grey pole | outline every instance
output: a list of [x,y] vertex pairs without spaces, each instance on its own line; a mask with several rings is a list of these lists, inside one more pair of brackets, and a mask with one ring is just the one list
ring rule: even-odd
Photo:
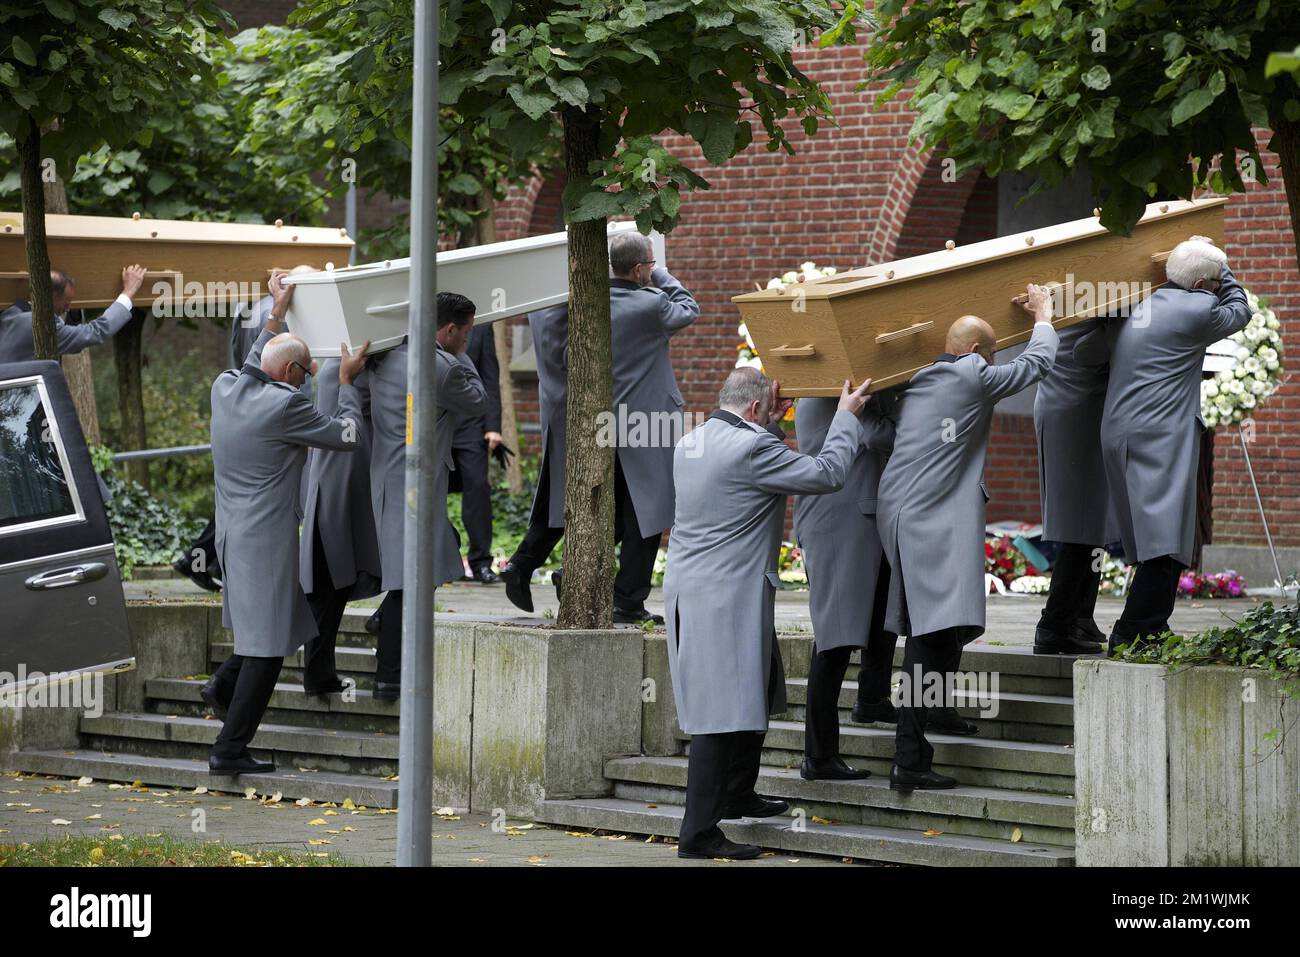
[[1277,577],[1276,584],[1281,592],[1281,597],[1285,600],[1287,596],[1286,589],[1275,547],[1271,535],[1266,514],[1258,488],[1248,449],[1249,444],[1244,424],[1239,427],[1239,436],[1248,473],[1266,537],[1267,544],[1271,555]]
[[355,181],[348,184],[345,200],[345,225],[349,237],[353,240],[354,244],[349,254],[349,265],[354,265],[357,257],[357,248],[356,244],[358,236],[357,215],[357,189]]
[[432,455],[436,408],[434,363],[436,322],[437,170],[437,0],[416,0],[413,80],[411,214],[410,321],[408,347],[408,421],[405,487],[403,627],[399,754],[398,866],[431,866],[433,663],[433,569],[435,469],[440,465]]

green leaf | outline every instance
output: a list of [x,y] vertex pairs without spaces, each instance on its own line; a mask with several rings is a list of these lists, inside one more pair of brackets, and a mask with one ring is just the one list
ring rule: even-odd
[[107,8],[99,12],[98,19],[116,30],[126,30],[135,24],[135,17],[131,14],[120,11],[114,8]]
[[18,86],[20,82],[18,74],[16,69],[12,63],[4,62],[0,62],[0,83],[12,88]]
[[988,99],[987,105],[1013,120],[1023,119],[1030,111],[1036,102],[1034,97],[1014,89],[1003,88],[999,90]]
[[45,7],[56,17],[66,22],[73,22],[76,18],[76,10],[74,4],[69,0],[45,0]]
[[622,210],[622,200],[620,194],[604,191],[590,192],[583,195],[572,215],[572,222],[580,222],[609,217],[620,214]]
[[1081,79],[1084,85],[1091,89],[1100,91],[1109,88],[1111,81],[1110,73],[1106,68],[1100,65],[1096,65],[1082,74]]
[[556,107],[557,101],[555,97],[540,92],[526,90],[521,84],[513,84],[508,87],[507,92],[519,109],[531,119],[537,120]]
[[453,192],[459,193],[465,195],[477,195],[480,191],[480,183],[476,178],[467,173],[459,173],[451,178],[446,187]]
[[1180,34],[1174,32],[1170,32],[1165,34],[1162,40],[1162,45],[1166,61],[1173,61],[1181,54],[1185,47],[1185,38]]
[[1177,126],[1200,113],[1210,106],[1214,101],[1216,97],[1210,90],[1203,88],[1195,88],[1188,92],[1175,103],[1171,116],[1171,125]]
[[574,75],[557,79],[549,77],[545,78],[547,85],[563,102],[576,107],[585,107],[589,100],[589,91],[581,77]]
[[14,35],[11,42],[14,58],[23,63],[30,66],[37,66],[37,61],[35,53],[27,41],[20,36]]
[[716,166],[722,164],[731,157],[734,144],[736,131],[734,115],[724,111],[717,110],[707,112],[703,139],[696,137],[707,161]]
[[661,208],[666,216],[670,218],[675,218],[677,217],[681,202],[680,194],[675,186],[667,186],[659,191],[658,196]]

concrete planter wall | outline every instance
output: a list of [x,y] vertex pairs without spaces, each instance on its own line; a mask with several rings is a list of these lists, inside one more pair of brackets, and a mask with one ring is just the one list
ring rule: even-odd
[[488,813],[501,809],[512,815],[531,815],[538,801],[608,794],[603,763],[613,756],[640,753],[644,638],[638,630],[575,631],[474,622],[437,621],[435,628],[434,802]]
[[1300,699],[1284,696],[1281,685],[1250,669],[1223,667],[1174,668],[1083,659],[1074,665],[1077,859],[1080,866],[1294,866],[1300,863]]

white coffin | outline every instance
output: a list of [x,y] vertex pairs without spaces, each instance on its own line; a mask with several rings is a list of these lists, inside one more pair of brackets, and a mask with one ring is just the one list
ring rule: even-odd
[[[409,321],[409,258],[286,277],[285,282],[297,288],[287,317],[290,330],[307,341],[314,357],[338,357],[341,341],[351,349],[370,339],[371,354],[396,347],[407,334]],[[567,232],[561,232],[442,252],[437,255],[437,289],[467,295],[477,306],[476,323],[491,322],[565,302],[568,298]],[[665,238],[656,232],[650,236],[657,265],[667,267]],[[633,222],[610,223],[609,235],[636,229]]]

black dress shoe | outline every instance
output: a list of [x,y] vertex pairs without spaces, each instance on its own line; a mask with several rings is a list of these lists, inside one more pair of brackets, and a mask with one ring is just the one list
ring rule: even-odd
[[238,758],[222,758],[215,756],[209,756],[209,770],[211,775],[228,775],[273,773],[275,769],[274,763],[257,761],[248,753]]
[[400,682],[390,682],[376,681],[375,687],[372,693],[372,697],[377,701],[393,702],[399,700],[401,687]]
[[613,623],[641,624],[652,622],[657,626],[664,626],[665,620],[663,616],[651,613],[643,606],[638,608],[622,608],[615,606],[613,613]]
[[214,675],[201,687],[200,694],[202,699],[218,718],[224,719],[228,710],[229,700],[221,692],[217,679]]
[[557,601],[561,601],[562,595],[563,569],[552,572],[551,577],[551,581],[554,587]]
[[1090,642],[1100,645],[1106,644],[1107,636],[1097,625],[1094,619],[1090,618],[1076,620],[1072,628],[1071,635],[1078,640]]
[[678,858],[691,859],[708,859],[723,858],[733,860],[750,860],[759,857],[761,853],[761,848],[755,845],[738,844],[723,838],[713,843],[695,848],[689,848],[684,845],[678,845]]
[[898,711],[892,702],[887,698],[881,701],[862,704],[856,702],[851,712],[852,720],[859,723],[879,723],[898,724]]
[[864,769],[856,769],[850,766],[839,757],[821,761],[814,762],[805,756],[802,762],[800,772],[801,777],[806,780],[860,780],[870,777],[870,772]]
[[926,730],[932,732],[966,736],[977,735],[979,730],[977,725],[961,717],[955,708],[944,708],[932,709],[927,712]]
[[382,614],[381,610],[377,610],[364,622],[364,628],[366,632],[373,636],[379,636]]
[[727,808],[722,815],[722,820],[728,820],[746,817],[754,817],[761,818],[777,816],[789,810],[789,805],[786,801],[778,799],[767,799],[755,794],[748,799]]
[[1103,649],[1100,643],[1082,639],[1077,631],[1073,631],[1068,635],[1063,635],[1038,627],[1035,632],[1033,649],[1035,654],[1089,655],[1098,653]]
[[205,590],[218,593],[222,588],[207,571],[197,571],[193,569],[189,560],[182,558],[176,561],[172,566],[174,570]]
[[923,771],[914,771],[903,769],[895,765],[891,767],[890,778],[890,790],[908,791],[918,789],[926,790],[935,789],[947,789],[956,787],[958,782],[954,779],[931,770]]
[[505,583],[506,596],[514,606],[528,613],[532,613],[534,609],[529,582],[532,571],[523,569],[512,560],[501,567],[499,574],[500,580]]
[[484,585],[491,585],[499,583],[502,579],[488,566],[482,566],[474,571],[469,579]]
[[332,683],[323,685],[319,688],[307,688],[304,684],[304,691],[308,696],[317,697],[322,697],[343,692],[350,686],[341,679],[336,677]]

